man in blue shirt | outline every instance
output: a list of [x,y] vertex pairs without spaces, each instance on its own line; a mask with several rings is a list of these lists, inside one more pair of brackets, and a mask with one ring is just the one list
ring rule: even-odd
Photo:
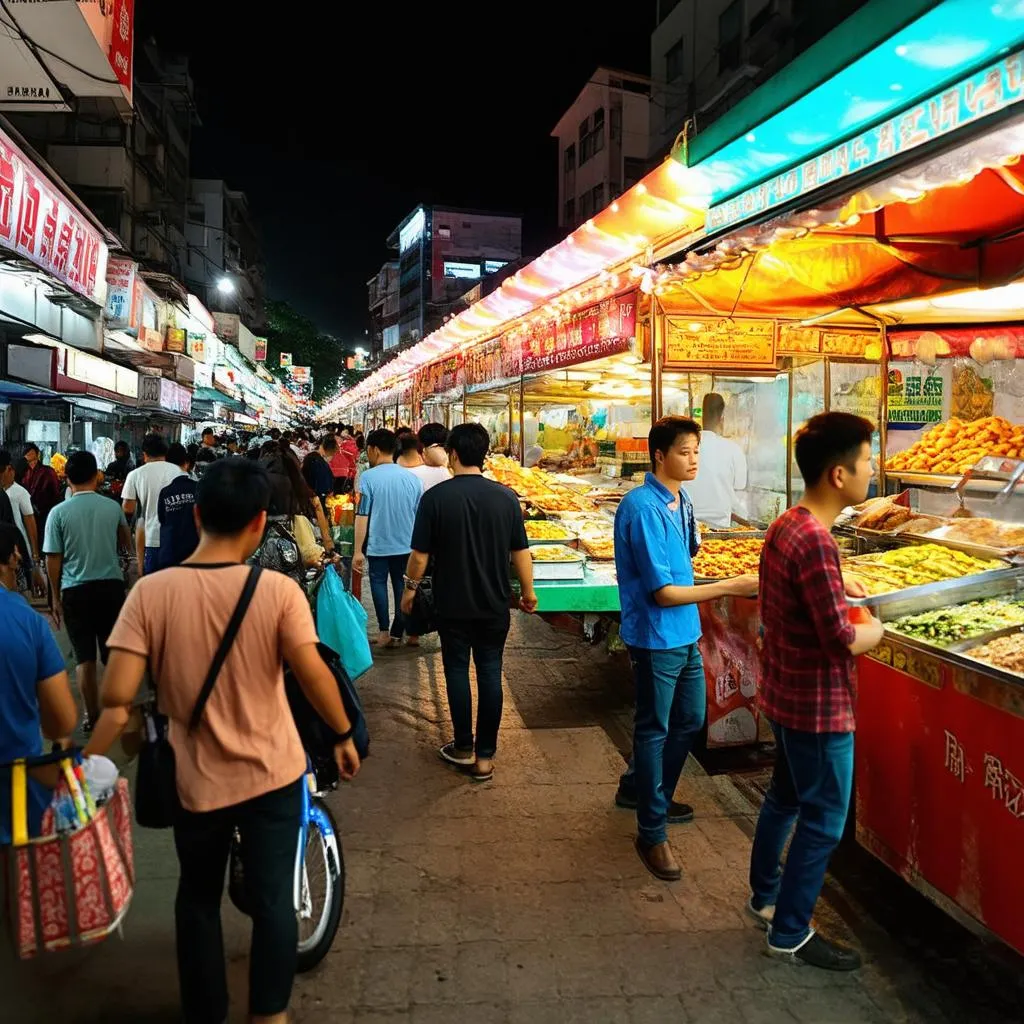
[[[377,429],[365,440],[370,468],[360,478],[360,501],[355,521],[353,572],[362,572],[364,564],[368,560],[371,593],[380,633],[379,645],[389,647],[399,647],[404,631],[404,620],[400,606],[404,585],[404,575],[410,553],[414,522],[423,490],[422,481],[410,471],[393,463],[397,443],[396,434],[386,429]],[[394,601],[394,620],[389,620],[388,583],[390,579]],[[410,645],[417,643],[419,638],[409,636]]]
[[693,809],[671,801],[685,762],[705,720],[706,690],[702,659],[698,646],[701,630],[697,603],[725,596],[755,597],[759,580],[755,574],[695,587],[692,560],[701,543],[692,507],[681,485],[696,478],[701,427],[691,419],[672,416],[657,421],[649,433],[650,471],[643,485],[624,496],[615,518],[615,556],[621,608],[621,638],[628,648],[634,672],[636,695],[633,761],[620,786],[620,806],[623,786],[635,780],[638,833],[635,846],[644,864],[659,880],[676,881],[682,873],[667,841],[667,822],[690,820]]
[[[62,655],[45,620],[16,591],[16,576],[20,558],[21,535],[13,524],[0,523],[0,846],[11,842],[11,782],[9,764],[16,759],[37,756],[43,752],[42,735],[55,741],[69,736],[75,726],[77,713]],[[50,792],[30,779],[28,797],[29,835],[38,835],[41,819],[50,799]]]

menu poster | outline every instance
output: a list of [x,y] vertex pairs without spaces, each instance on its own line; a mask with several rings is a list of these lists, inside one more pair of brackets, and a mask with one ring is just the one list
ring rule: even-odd
[[524,375],[564,368],[626,351],[632,346],[636,330],[636,290],[626,294],[608,298],[597,304],[558,320],[545,321],[525,331],[522,335],[522,371]]
[[465,378],[467,387],[471,389],[482,387],[492,388],[518,381],[522,371],[522,341],[520,332],[512,331],[469,350],[465,355]]
[[667,323],[665,366],[670,368],[712,366],[767,369],[776,367],[776,329],[773,321],[727,319],[701,322],[669,319]]
[[781,325],[778,347],[779,354],[784,355],[817,354],[821,352],[821,330],[813,328],[807,328],[791,325]]
[[464,376],[464,360],[461,352],[430,364],[421,370],[419,376],[420,380],[418,391],[426,398],[444,396],[454,392],[461,392]]

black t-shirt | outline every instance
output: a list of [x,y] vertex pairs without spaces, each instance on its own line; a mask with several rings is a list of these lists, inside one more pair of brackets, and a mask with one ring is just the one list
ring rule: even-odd
[[439,619],[484,619],[501,617],[508,613],[511,594],[510,579],[510,552],[527,549],[528,544],[519,501],[511,490],[480,475],[458,475],[426,491],[420,502],[412,538],[412,549],[434,557],[433,584],[436,612]]
[[199,538],[194,519],[194,509],[196,501],[196,483],[186,474],[182,474],[161,490],[158,501],[158,517],[160,525],[159,569],[178,566],[196,550]]

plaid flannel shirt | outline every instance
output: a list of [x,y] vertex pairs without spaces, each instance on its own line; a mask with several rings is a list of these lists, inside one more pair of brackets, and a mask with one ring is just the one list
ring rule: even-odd
[[760,568],[760,613],[764,632],[761,656],[761,709],[769,719],[783,726],[812,733],[855,731],[856,679],[855,661],[849,650],[856,631],[850,623],[837,545],[830,534],[808,510],[798,506],[786,511],[770,528],[765,539]]

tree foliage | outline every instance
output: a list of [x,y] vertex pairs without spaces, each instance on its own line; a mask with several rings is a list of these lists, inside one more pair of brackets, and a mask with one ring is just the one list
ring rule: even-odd
[[299,312],[290,303],[283,301],[267,300],[266,308],[268,352],[266,368],[282,381],[286,381],[287,369],[280,367],[281,352],[291,353],[293,365],[311,367],[314,400],[319,402],[330,396],[343,386],[350,372],[345,369],[345,359],[354,353],[337,339],[319,330],[312,320]]

